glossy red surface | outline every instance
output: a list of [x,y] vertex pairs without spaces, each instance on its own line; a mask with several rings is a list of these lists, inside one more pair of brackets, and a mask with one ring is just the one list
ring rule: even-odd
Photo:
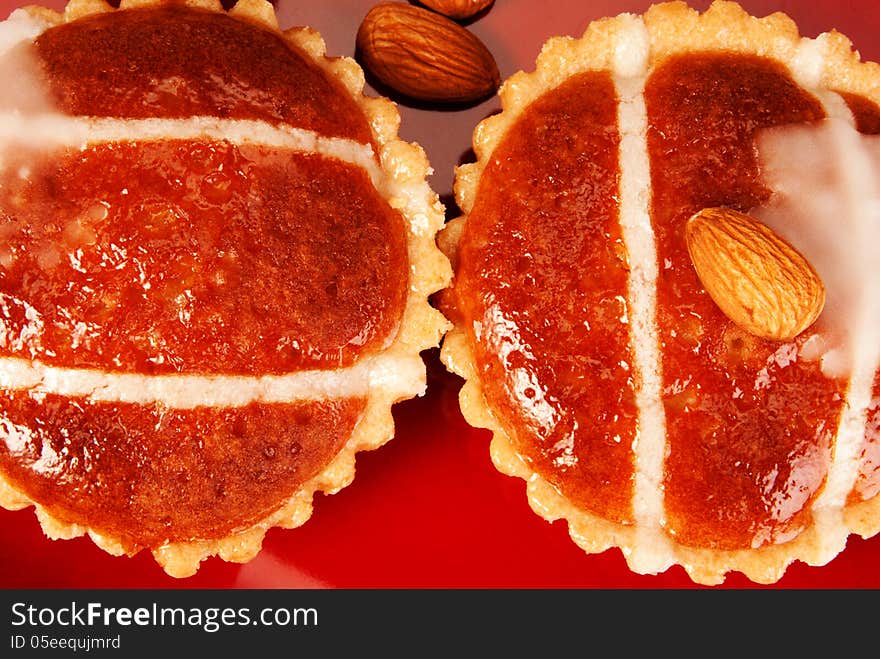
[[682,544],[741,550],[772,541],[809,525],[809,506],[824,481],[830,460],[830,444],[843,407],[846,381],[825,378],[817,361],[799,360],[796,342],[778,343],[757,339],[737,329],[705,292],[695,272],[681,236],[688,217],[703,208],[728,206],[745,211],[764,202],[769,192],[762,184],[751,137],[756,130],[781,123],[813,121],[825,116],[820,104],[799,89],[783,69],[758,58],[729,55],[690,55],[668,61],[647,80],[645,96],[649,126],[647,143],[652,166],[652,217],[661,268],[657,293],[659,337],[663,351],[664,390],[678,392],[665,400],[668,455],[664,482],[670,529]]
[[[120,21],[99,15],[45,32],[37,41],[37,50],[46,67],[59,108],[71,114],[132,117],[185,117],[202,114],[244,119],[263,119],[318,131],[326,135],[370,142],[369,128],[363,119],[357,119],[357,109],[338,82],[326,78],[305,56],[294,54],[280,39],[266,31],[254,30],[231,18],[208,12],[196,13],[172,8],[126,13]],[[104,34],[111,29],[118,38],[107,39]]]
[[634,469],[632,445],[637,421],[627,307],[627,261],[616,199],[619,186],[617,98],[611,76],[604,72],[578,75],[533,103],[497,148],[481,179],[479,195],[460,242],[460,267],[454,293],[464,328],[480,328],[469,333],[487,400],[500,413],[507,428],[517,429],[512,439],[533,468],[584,509],[611,520],[631,524]]
[[406,293],[408,266],[404,229],[400,216],[378,195],[364,170],[335,160],[263,147],[203,142],[175,141],[102,145],[29,163],[30,177],[21,179],[14,164],[0,183],[0,210],[17,220],[3,225],[1,254],[7,265],[0,276],[0,296],[11,319],[0,334],[0,354],[39,359],[49,364],[149,373],[189,372],[266,374],[352,364],[358,356],[380,350],[399,324]]
[[[432,351],[426,355],[430,374],[428,395],[396,406],[397,437],[384,448],[359,456],[355,483],[335,495],[317,497],[314,517],[298,530],[270,530],[260,555],[247,565],[233,565],[212,558],[193,578],[179,580],[166,576],[149,555],[141,554],[131,559],[110,557],[84,538],[51,542],[44,537],[31,511],[0,511],[0,585],[7,587],[303,588],[318,587],[418,587],[687,588],[693,585],[680,566],[653,577],[630,573],[618,549],[587,556],[571,542],[562,523],[547,524],[527,507],[523,481],[498,474],[488,459],[488,433],[469,428],[462,419],[455,399],[461,381],[445,372]],[[532,69],[541,44],[552,34],[579,35],[590,20],[624,11],[643,12],[650,2],[559,0],[543,4],[528,0],[497,0],[490,13],[469,26],[494,52],[504,77],[520,69]],[[452,167],[468,155],[473,125],[499,107],[495,99],[459,112],[403,107],[402,135],[425,146],[436,172],[430,181],[448,199],[451,193]],[[760,16],[779,8],[794,17],[807,37],[835,27],[851,37],[866,59],[880,60],[880,11],[872,2],[742,0],[745,7]],[[867,541],[851,536],[845,551],[825,567],[793,564],[774,588],[880,588],[880,536]],[[310,24],[322,32],[332,54],[352,54],[356,29],[373,0],[338,0],[293,2],[278,0],[280,25]],[[722,587],[761,588],[732,573]],[[0,5],[7,10],[20,3],[3,0]]]

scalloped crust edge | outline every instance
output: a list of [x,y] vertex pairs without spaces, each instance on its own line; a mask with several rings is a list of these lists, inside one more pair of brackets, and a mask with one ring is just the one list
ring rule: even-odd
[[[364,96],[364,73],[351,57],[327,57],[324,41],[318,32],[306,26],[280,31],[273,6],[265,0],[241,0],[227,13],[218,0],[123,0],[117,10],[103,0],[70,0],[62,13],[38,6],[23,7],[29,14],[52,27],[94,14],[157,6],[174,5],[219,12],[279,34],[292,47],[305,54],[339,82],[356,101],[370,123],[386,185],[380,191],[392,207],[400,211],[407,223],[410,276],[409,292],[398,334],[383,354],[420,359],[420,352],[437,346],[450,325],[443,315],[429,304],[429,296],[450,284],[452,273],[448,260],[437,247],[434,238],[445,222],[444,207],[426,181],[431,170],[424,150],[417,144],[398,140],[400,114],[390,99]],[[395,435],[392,405],[405,398],[380,390],[370,392],[365,410],[347,443],[323,471],[302,485],[280,508],[263,519],[220,539],[169,543],[150,550],[158,563],[171,577],[184,578],[196,574],[201,562],[214,555],[230,562],[247,563],[260,552],[265,535],[273,526],[289,529],[300,526],[311,517],[315,493],[334,494],[354,480],[356,453],[381,447]],[[88,535],[98,547],[113,555],[134,555],[143,548],[129,550],[120,542],[85,526],[53,517],[41,504],[31,500],[0,474],[0,505],[12,511],[32,506],[44,532],[50,539],[68,539]]]
[[[641,574],[657,574],[678,563],[696,584],[721,585],[729,572],[739,571],[755,583],[770,584],[777,582],[796,559],[812,566],[824,565],[842,551],[851,532],[866,539],[880,532],[880,495],[837,511],[814,509],[814,523],[789,542],[750,550],[724,551],[686,547],[672,541],[672,561],[664,556],[646,558],[636,527],[612,522],[578,509],[519,455],[501,423],[494,417],[482,391],[472,349],[464,329],[457,325],[444,336],[440,358],[449,370],[465,379],[459,394],[460,409],[470,425],[491,431],[490,456],[499,472],[524,479],[530,508],[549,522],[565,519],[572,540],[587,553],[600,553],[617,546],[632,571]],[[820,88],[859,94],[880,104],[880,64],[862,61],[847,37],[832,29],[813,40],[800,37],[795,21],[779,11],[763,18],[751,16],[736,3],[717,0],[702,14],[679,1],[654,4],[642,17],[649,36],[651,66],[671,55],[705,49],[720,49],[769,57],[792,69],[800,43],[818,41],[824,49],[824,62],[817,81]],[[590,70],[612,70],[616,38],[635,17],[629,13],[592,22],[580,38],[552,37],[544,44],[532,72],[517,71],[504,82],[499,91],[502,111],[482,121],[474,130],[473,146],[477,161],[457,167],[454,190],[462,215],[448,223],[438,237],[438,244],[457,270],[457,245],[473,205],[483,171],[496,148],[527,105],[575,73]],[[847,533],[823,537],[823,529],[840,527],[840,516]]]

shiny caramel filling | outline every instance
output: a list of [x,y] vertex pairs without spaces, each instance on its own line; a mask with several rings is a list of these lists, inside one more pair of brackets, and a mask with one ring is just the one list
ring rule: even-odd
[[691,214],[705,207],[729,206],[746,211],[766,200],[769,192],[762,183],[753,140],[757,130],[770,126],[820,119],[825,114],[818,102],[798,87],[780,65],[754,57],[707,54],[680,56],[665,63],[647,82],[648,146],[652,167],[652,220],[657,239],[660,274],[658,281],[658,326],[661,338],[668,448],[664,483],[668,530],[683,544],[731,549],[781,541],[802,529],[809,521],[809,506],[825,480],[847,382],[824,377],[817,363],[799,359],[797,340],[775,344],[745,333],[728,320],[704,291],[691,265],[682,236],[683,225]]
[[281,35],[219,13],[176,7],[164,7],[98,14],[47,30],[35,42],[58,110],[75,115],[124,117],[128,118],[209,116],[281,122],[333,136],[371,143],[370,127],[354,101],[339,83],[325,75],[308,57],[283,40]]
[[517,449],[537,471],[583,508],[617,521],[632,522],[633,443],[637,419],[627,313],[627,255],[622,240],[618,214],[618,168],[617,98],[611,77],[604,73],[583,73],[532,103],[496,150],[481,179],[478,196],[462,236],[456,302],[474,347],[485,396],[510,432]]
[[[45,30],[31,46],[27,24],[23,42],[4,54],[0,67],[35,93],[7,97],[0,170],[0,458],[2,478],[59,524],[88,529],[131,552],[194,540],[221,539],[263,521],[286,506],[299,491],[298,516],[313,492],[306,483],[323,473],[343,448],[351,451],[367,443],[347,446],[362,416],[376,424],[366,398],[375,386],[386,398],[423,387],[423,367],[417,355],[381,354],[397,337],[411,280],[406,225],[400,213],[389,205],[371,128],[355,97],[316,62],[277,32],[222,14],[177,6],[101,13]],[[346,476],[335,473],[319,487],[341,487]]]
[[344,444],[363,411],[363,399],[287,404],[252,404],[246,407],[173,410],[166,407],[104,402],[96,403],[80,398],[22,392],[0,394],[0,465],[6,478],[60,521],[82,525],[120,541],[131,553],[142,547],[156,548],[166,542],[220,538],[256,522],[280,508],[302,483],[321,471]]
[[152,374],[181,372],[262,374],[351,365],[360,355],[382,349],[400,322],[409,277],[402,218],[381,199],[363,169],[323,157],[263,147],[199,141],[166,141],[137,143],[111,143],[34,160],[26,154],[19,165],[9,163],[0,186],[0,354],[39,360],[47,364]]
[[[849,502],[866,501],[880,493],[880,373],[875,378],[872,390],[872,403],[868,410],[864,444],[860,457],[861,469]],[[854,116],[858,130],[863,133],[873,135],[880,134],[880,106],[870,100],[851,94],[842,94]]]

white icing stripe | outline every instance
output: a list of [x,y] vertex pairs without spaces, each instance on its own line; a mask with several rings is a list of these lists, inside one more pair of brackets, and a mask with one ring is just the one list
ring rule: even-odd
[[[880,302],[873,286],[868,286],[859,291],[858,308],[846,319],[854,328],[852,335],[852,367],[847,397],[833,452],[833,458],[824,489],[814,504],[814,508],[843,507],[858,478],[860,453],[864,442],[868,408],[871,404],[874,375],[880,365],[880,344],[877,327],[880,320]],[[834,131],[832,162],[837,163],[838,174],[847,202],[839,211],[849,217],[867,217],[867,221],[847,221],[845,229],[849,234],[848,240],[855,250],[860,245],[863,251],[849,255],[864,267],[858,274],[867,280],[873,277],[880,260],[876,253],[878,220],[880,216],[880,186],[875,179],[877,166],[856,131]]]
[[[288,150],[330,158],[357,166],[366,172],[379,195],[406,215],[408,231],[415,234],[431,232],[431,220],[425,214],[425,200],[431,198],[427,181],[403,171],[393,153],[383,155],[392,165],[391,175],[386,175],[371,146],[350,139],[328,137],[314,131],[263,121],[200,116],[175,119],[158,118],[138,119],[69,116],[56,112],[39,78],[39,64],[26,48],[4,61],[12,78],[31,93],[0,98],[0,169],[6,153],[20,159],[22,149],[36,153],[58,148],[82,150],[91,145],[168,140],[207,140]],[[0,388],[57,394],[94,400],[164,405],[182,409],[204,406],[236,407],[256,402],[279,402],[360,396],[376,389],[406,398],[424,393],[424,366],[420,357],[399,357],[382,355],[362,360],[351,367],[334,371],[306,371],[275,376],[175,375],[150,376],[70,368],[60,368],[14,358],[0,358]],[[23,42],[31,41],[48,26],[19,9],[0,25],[0,56]]]
[[[812,505],[815,510],[829,509],[816,516],[816,524],[822,527],[821,537],[843,541],[848,533],[842,524],[842,510],[859,474],[858,456],[864,435],[867,407],[870,403],[873,375],[877,358],[872,359],[856,358],[850,379],[846,400],[832,448],[832,460],[823,490]],[[802,39],[794,69],[796,80],[812,91],[822,104],[828,118],[843,120],[850,126],[855,126],[855,118],[844,100],[837,93],[819,88],[827,50],[827,34],[814,40]],[[842,163],[865,156],[858,147],[851,151],[839,140],[835,140],[834,147],[836,152],[832,160]],[[852,176],[846,171],[840,171],[845,183],[855,193],[867,198],[869,190],[857,176]],[[855,168],[865,172],[871,171],[871,162],[855,163]]]
[[[31,48],[16,49],[14,56],[5,57],[13,48],[32,41],[49,26],[44,22],[19,8],[6,21],[0,21],[0,67],[7,79],[15,81],[0,97],[0,168],[5,150],[25,148],[43,150],[55,147],[84,148],[90,144],[171,139],[205,139],[230,142],[237,145],[252,144],[318,154],[355,165],[365,170],[381,196],[392,204],[409,211],[423,209],[424,188],[407,184],[397,176],[385,176],[370,145],[347,139],[327,137],[316,132],[283,124],[275,125],[265,121],[226,119],[206,116],[177,119],[137,119],[74,117],[57,112],[52,98],[41,77],[41,64]],[[419,216],[412,229],[417,233],[422,230],[421,223],[431,224]]]
[[[815,523],[822,527],[822,535],[828,543],[836,545],[843,542],[848,532],[842,522],[842,510],[859,474],[859,456],[864,439],[867,408],[870,404],[874,373],[880,359],[880,348],[870,326],[878,321],[880,310],[867,294],[855,302],[862,313],[847,314],[846,322],[857,328],[851,335],[852,353],[848,369],[849,383],[843,410],[832,448],[832,457],[824,487],[812,506],[816,512]],[[844,232],[865,232],[865,222],[851,221],[860,212],[858,206],[877,197],[877,187],[870,175],[876,170],[864,148],[857,142],[856,132],[845,130],[828,130],[823,145],[833,151],[827,159],[847,201],[834,210],[846,218]],[[830,119],[844,122],[851,127],[855,127],[855,118],[844,100],[836,93],[821,87],[828,49],[828,34],[812,39],[802,38],[791,67],[796,82],[808,90],[819,100]],[[873,235],[856,236],[848,235],[848,244],[856,248],[861,245],[873,246],[876,242]],[[850,253],[849,258],[858,261],[864,257]]]
[[105,372],[98,370],[56,367],[17,358],[0,358],[0,388],[7,390],[29,390],[36,394],[44,393],[102,401],[145,404],[161,404],[172,409],[190,409],[203,406],[222,407],[241,407],[255,402],[276,403],[333,399],[362,396],[376,390],[404,396],[423,395],[425,387],[424,366],[420,357],[385,356],[381,355],[363,359],[351,367],[330,371],[312,370],[280,375],[253,376],[172,374],[166,375],[150,375]]
[[291,150],[299,153],[314,154],[348,163],[364,170],[379,195],[408,218],[407,229],[414,235],[433,235],[437,228],[425,212],[425,201],[433,196],[426,179],[408,176],[408,172],[385,174],[370,145],[343,138],[326,137],[316,132],[283,124],[274,125],[260,120],[225,119],[203,116],[175,119],[134,119],[75,117],[54,113],[45,113],[27,116],[14,112],[0,112],[0,169],[3,165],[3,149],[21,147],[41,150],[62,147],[82,150],[91,145],[121,142],[154,141],[171,139],[223,141],[237,145],[252,145]]
[[[656,324],[656,284],[658,275],[657,254],[649,213],[650,197],[650,166],[647,149],[647,117],[644,96],[649,38],[641,19],[634,18],[621,37],[621,44],[615,52],[615,82],[619,99],[618,120],[620,135],[620,222],[630,264],[628,292],[631,349],[633,353],[638,384],[635,397],[639,409],[638,434],[634,443],[635,469],[633,512],[637,527],[636,543],[628,559],[632,568],[645,573],[659,573],[674,563],[670,542],[662,528],[664,521],[664,500],[662,484],[666,444],[664,411],[661,398],[661,366]],[[633,44],[627,50],[622,44]]]
[[840,120],[855,128],[856,124],[855,118],[849,107],[840,95],[834,92],[826,90],[823,90],[815,93],[824,107],[828,118]]
[[199,116],[175,119],[160,118],[134,119],[79,117],[48,113],[26,116],[16,112],[0,113],[0,144],[7,146],[19,145],[25,147],[41,148],[64,147],[82,150],[91,145],[119,142],[155,141],[173,139],[222,141],[238,145],[254,145],[285,149],[306,153],[314,153],[358,166],[366,171],[377,188],[385,188],[385,182],[371,146],[348,139],[327,137],[313,131],[282,124],[275,125],[259,120],[225,119],[205,116]]
[[[821,535],[827,542],[844,543],[848,532],[842,523],[842,510],[859,474],[859,454],[863,441],[874,375],[880,357],[876,347],[866,344],[863,337],[855,337],[855,343],[863,343],[862,350],[856,349],[846,400],[832,448],[832,459],[824,487],[812,506],[817,512],[815,523],[821,527]],[[841,120],[854,127],[856,122],[851,110],[839,94],[820,88],[822,73],[824,69],[827,49],[827,35],[820,35],[816,40],[803,39],[799,48],[795,73],[798,82],[813,91],[829,118]],[[839,169],[842,182],[857,199],[870,199],[873,191],[872,182],[864,179],[872,169],[872,163],[867,161],[863,150],[839,139],[834,141],[835,154],[832,161],[847,164]]]

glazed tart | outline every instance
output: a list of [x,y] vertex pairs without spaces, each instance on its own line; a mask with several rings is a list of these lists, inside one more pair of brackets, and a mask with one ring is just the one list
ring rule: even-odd
[[[716,2],[702,15],[682,3],[659,3],[640,16],[625,14],[592,23],[580,39],[554,38],[545,43],[533,73],[517,72],[501,89],[502,112],[477,126],[473,139],[477,161],[457,169],[454,192],[463,214],[442,231],[440,245],[452,259],[456,277],[441,304],[456,326],[444,339],[442,360],[465,379],[459,402],[469,423],[492,431],[491,455],[499,471],[526,479],[529,504],[547,520],[565,519],[573,540],[590,554],[618,547],[636,573],[656,574],[678,564],[701,584],[718,584],[733,570],[757,582],[776,582],[793,560],[819,566],[840,553],[852,532],[868,538],[880,529],[880,467],[877,309],[870,249],[877,232],[878,145],[868,134],[880,132],[880,66],[861,62],[846,38],[835,31],[807,40],[785,14],[751,17],[733,2]],[[707,293],[688,253],[685,229],[690,217],[707,208],[735,209],[767,222],[817,268],[827,288],[827,304],[816,322],[792,338],[764,339],[731,320]]]
[[427,378],[420,352],[438,344],[447,323],[427,298],[450,280],[449,263],[433,241],[444,220],[443,207],[426,182],[428,162],[420,147],[397,139],[399,116],[391,101],[363,96],[363,72],[350,58],[327,58],[322,38],[308,27],[280,31],[271,5],[261,0],[241,0],[228,12],[212,1],[124,2],[118,10],[98,0],[73,0],[61,14],[39,8],[16,10],[3,24],[3,76],[14,91],[3,103],[0,200],[0,502],[10,510],[33,505],[48,537],[67,538],[86,534],[113,555],[149,550],[171,576],[188,576],[210,555],[241,563],[256,555],[268,528],[300,526],[310,515],[315,492],[334,493],[353,480],[355,452],[377,448],[393,436],[392,404],[423,393]]

